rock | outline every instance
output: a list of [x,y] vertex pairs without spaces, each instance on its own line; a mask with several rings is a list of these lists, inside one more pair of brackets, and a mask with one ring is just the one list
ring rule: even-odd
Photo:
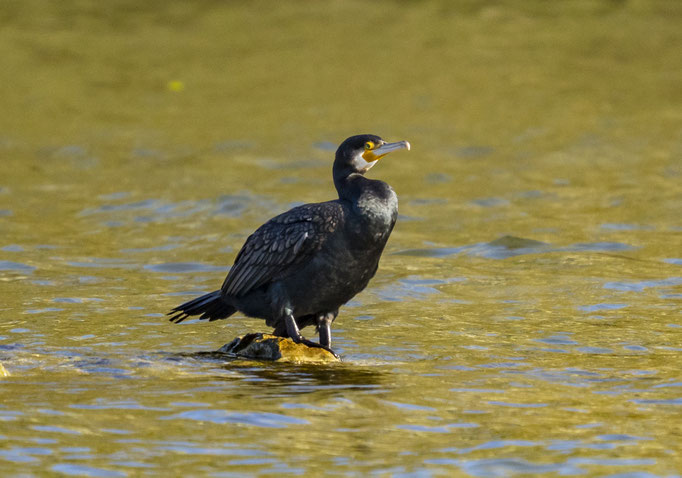
[[252,333],[237,338],[220,348],[217,352],[234,355],[238,357],[260,360],[299,363],[327,363],[340,361],[332,354],[323,348],[310,347],[304,344],[297,344],[290,339],[262,333]]

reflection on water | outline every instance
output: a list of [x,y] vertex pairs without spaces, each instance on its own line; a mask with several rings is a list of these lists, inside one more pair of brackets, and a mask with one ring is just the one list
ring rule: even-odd
[[216,376],[217,379],[233,380],[235,372],[239,377],[238,381],[251,382],[263,382],[268,384],[267,390],[261,390],[260,393],[275,394],[295,394],[326,390],[336,392],[340,392],[344,390],[373,390],[382,389],[382,371],[375,369],[364,367],[358,362],[349,365],[341,364],[294,365],[288,364],[263,364],[235,357],[218,352],[195,352],[178,356],[181,357],[190,357],[200,360],[207,360],[214,361],[220,368],[233,373],[223,376]]
[[613,242],[579,243],[568,246],[556,247],[543,242],[511,236],[505,236],[498,239],[485,243],[455,247],[444,247],[425,249],[411,249],[398,252],[396,254],[430,257],[438,257],[459,254],[467,254],[492,259],[504,259],[515,256],[529,254],[535,254],[553,252],[603,252],[629,250],[635,248],[626,244]]
[[[120,4],[16,2],[2,6],[0,93],[0,284],[0,361],[10,375],[0,373],[0,467],[6,475],[140,476],[166,474],[200,476],[321,475],[494,477],[520,475],[677,476],[682,468],[679,442],[682,285],[680,118],[680,6],[667,1],[491,2],[451,4],[428,0],[419,2],[313,4],[148,2],[129,10]],[[245,332],[267,330],[261,321],[237,316],[227,321],[169,324],[164,313],[182,300],[218,288],[243,240],[262,222],[296,204],[333,198],[330,165],[338,141],[361,131],[412,142],[412,154],[383,160],[369,175],[390,181],[400,197],[401,216],[371,287],[343,308],[334,326],[335,347],[345,361],[325,366],[266,364],[233,359],[211,352]]]

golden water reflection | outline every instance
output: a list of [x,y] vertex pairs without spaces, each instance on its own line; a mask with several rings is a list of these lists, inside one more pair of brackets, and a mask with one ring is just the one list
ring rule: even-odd
[[[0,457],[5,474],[134,476],[168,473],[197,476],[306,474],[511,476],[515,474],[673,476],[682,468],[679,452],[682,228],[682,118],[680,6],[666,1],[503,2],[245,3],[11,2],[1,6],[0,131],[0,276],[4,299],[0,309],[0,360],[11,375],[1,378]],[[400,218],[371,287],[344,308],[335,325],[335,346],[345,361],[325,368],[223,361],[204,354],[248,331],[264,330],[261,322],[240,317],[223,323],[170,325],[162,314],[183,300],[218,287],[242,241],[261,222],[295,204],[334,197],[329,168],[335,145],[360,131],[412,142],[411,154],[385,160],[370,173],[391,183],[400,196]]]

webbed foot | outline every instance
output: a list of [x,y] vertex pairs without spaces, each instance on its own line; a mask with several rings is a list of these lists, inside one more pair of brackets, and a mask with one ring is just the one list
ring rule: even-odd
[[302,336],[293,316],[288,310],[284,320],[286,327],[287,335],[296,343],[301,343],[310,347],[317,348],[321,348],[329,352],[336,358],[340,360],[340,356],[330,348],[330,337],[329,326],[333,320],[330,315],[330,319],[326,324],[326,335],[321,333],[320,337],[321,341],[327,341],[327,343],[319,343],[306,339]]
[[340,356],[334,351],[329,347],[310,340],[304,338],[301,336],[297,338],[292,338],[296,343],[300,343],[312,348],[320,348],[325,350],[333,355],[337,359],[341,360]]
[[295,342],[300,343],[312,348],[320,348],[325,350],[332,354],[337,359],[341,360],[341,357],[333,350],[329,347],[313,341],[306,339],[301,336],[298,341],[295,339],[293,339]]

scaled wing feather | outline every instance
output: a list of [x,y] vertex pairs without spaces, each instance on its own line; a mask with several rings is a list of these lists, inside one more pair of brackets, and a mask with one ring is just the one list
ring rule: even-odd
[[330,231],[329,216],[334,217],[332,229],[338,226],[341,215],[340,206],[333,202],[303,205],[286,212],[270,220],[254,232],[248,239],[238,254],[234,264],[225,280],[221,289],[224,296],[242,296],[264,284],[293,273],[308,260],[320,249]]

